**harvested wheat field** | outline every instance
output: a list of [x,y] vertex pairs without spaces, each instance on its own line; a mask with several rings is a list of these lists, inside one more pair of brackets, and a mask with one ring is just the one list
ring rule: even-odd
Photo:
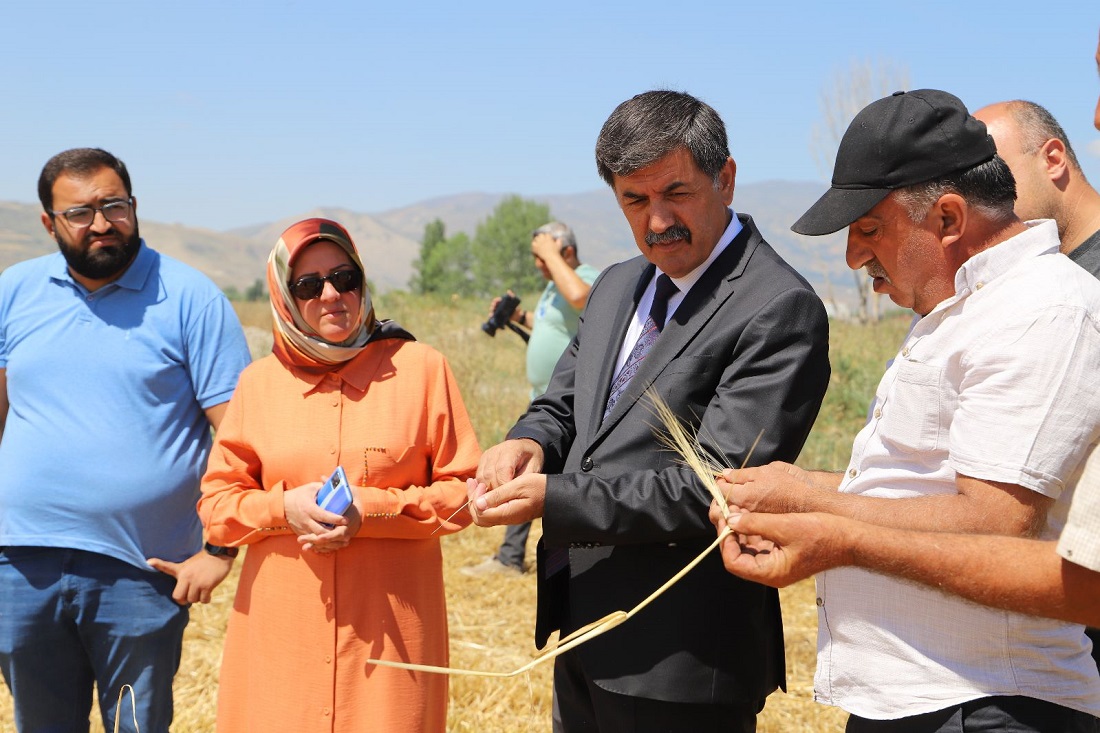
[[[378,313],[395,319],[449,357],[483,448],[499,441],[526,404],[522,343],[509,333],[487,338],[480,330],[486,303],[449,300],[426,302],[401,294],[378,298]],[[503,535],[503,528],[470,528],[443,539],[451,641],[451,662],[454,667],[509,672],[537,656],[532,639],[535,599],[534,576],[471,578],[459,573],[461,567],[479,562],[494,552]],[[833,346],[834,376],[824,408],[799,464],[816,468],[841,468],[846,460],[848,443],[858,428],[879,373],[905,331],[905,318],[865,327],[834,323]],[[760,718],[760,733],[826,733],[843,730],[846,713],[812,702],[812,682],[815,663],[816,617],[813,581],[806,581],[781,592],[787,644],[788,692],[773,694]],[[449,730],[476,733],[511,733],[550,730],[551,666],[549,662],[513,679],[452,676]],[[175,733],[198,733],[213,730],[221,641],[236,582],[235,572],[215,593],[212,604],[193,607],[176,684]],[[241,304],[237,311],[261,352],[270,317],[266,303]],[[0,733],[14,733],[10,694],[0,692]],[[93,710],[92,731],[102,731],[97,710]],[[541,532],[537,521],[528,548]]]
[[[451,638],[451,664],[457,667],[496,671],[512,671],[538,655],[532,640],[535,597],[534,577],[530,574],[515,577],[471,578],[461,574],[458,568],[481,560],[496,550],[504,530],[471,528],[443,540]],[[782,591],[787,646],[788,694],[773,693],[760,719],[760,733],[825,733],[842,730],[847,714],[812,702],[816,617],[812,581]],[[551,661],[519,677],[504,679],[452,676],[449,731],[477,733],[510,733],[550,731]],[[181,666],[175,682],[176,698],[175,733],[198,733],[213,730],[222,636],[236,582],[236,573],[217,590],[212,604],[192,607]],[[5,694],[0,706],[0,732],[13,733],[10,698]],[[103,731],[95,709],[92,731]],[[537,522],[531,537],[532,548],[539,531]]]

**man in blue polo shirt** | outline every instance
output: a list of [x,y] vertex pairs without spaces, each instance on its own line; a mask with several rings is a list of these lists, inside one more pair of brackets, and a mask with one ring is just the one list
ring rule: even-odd
[[14,697],[16,727],[23,732],[88,730],[93,684],[97,687],[105,730],[113,729],[118,690],[127,683],[136,690],[138,720],[144,733],[167,732],[172,718],[172,679],[178,667],[189,603],[210,601],[210,592],[227,575],[233,560],[223,549],[204,546],[195,507],[212,437],[249,355],[239,322],[220,290],[202,274],[147,247],[140,237],[128,171],[120,160],[100,149],[71,149],[47,162],[38,181],[43,223],[61,252],[19,263],[0,274],[0,669]]

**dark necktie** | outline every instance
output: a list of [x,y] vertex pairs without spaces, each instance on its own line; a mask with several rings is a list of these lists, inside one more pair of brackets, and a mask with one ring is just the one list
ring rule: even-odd
[[641,334],[622,368],[613,381],[604,414],[604,420],[611,411],[640,367],[641,363],[661,332],[665,323],[669,299],[673,294],[678,292],[678,288],[666,274],[660,274],[656,281],[655,292],[652,304]]

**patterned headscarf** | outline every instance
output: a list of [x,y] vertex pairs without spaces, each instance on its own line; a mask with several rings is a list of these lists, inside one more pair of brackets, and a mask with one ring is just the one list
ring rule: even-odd
[[[326,219],[312,218],[298,222],[285,230],[273,248],[268,261],[267,278],[274,320],[274,339],[273,352],[282,362],[299,367],[324,367],[344,363],[360,353],[378,324],[376,320],[363,266],[349,234],[340,224]],[[358,327],[355,333],[344,342],[334,343],[324,340],[303,320],[288,284],[294,264],[306,248],[318,240],[329,240],[341,247],[348,255],[352,263],[364,276],[361,291],[361,304]]]

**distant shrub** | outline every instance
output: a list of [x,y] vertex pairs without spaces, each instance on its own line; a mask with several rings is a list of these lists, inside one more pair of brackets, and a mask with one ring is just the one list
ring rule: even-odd
[[894,357],[911,323],[911,316],[901,313],[867,324],[835,320],[830,321],[830,358],[832,370],[829,387],[819,415],[797,464],[806,468],[828,470],[843,470],[849,461],[852,441],[865,422],[868,408],[876,387],[884,372],[888,361]]

